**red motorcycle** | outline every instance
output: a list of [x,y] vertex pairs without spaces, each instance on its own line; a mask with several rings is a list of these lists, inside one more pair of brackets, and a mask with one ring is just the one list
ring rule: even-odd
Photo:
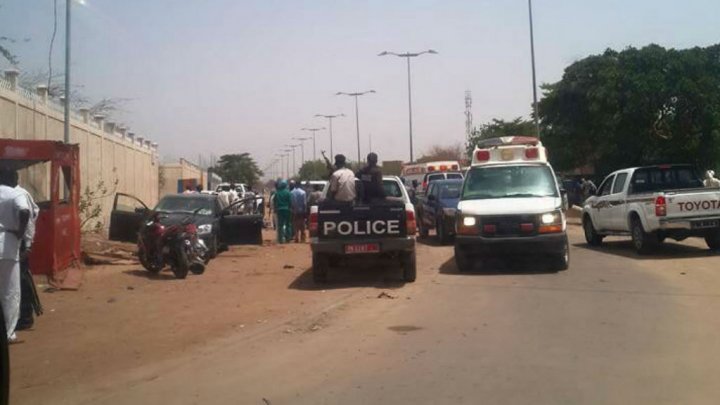
[[192,221],[192,216],[186,217],[179,223],[171,225],[162,225],[161,220],[168,217],[155,212],[140,230],[138,240],[138,255],[141,263],[145,269],[152,273],[158,273],[168,264],[176,278],[185,279],[189,271],[195,274],[202,274],[205,269],[207,248],[197,234],[197,227]]

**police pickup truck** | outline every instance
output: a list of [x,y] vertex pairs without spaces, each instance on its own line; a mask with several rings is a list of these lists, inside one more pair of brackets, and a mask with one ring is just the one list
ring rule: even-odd
[[475,261],[487,255],[501,253],[517,255],[538,255],[547,256],[555,270],[566,270],[569,265],[569,252],[563,198],[553,170],[547,160],[545,149],[536,137],[503,137],[485,140],[474,150],[471,167],[466,174],[456,215],[455,261],[460,272],[469,271],[474,265]]
[[679,241],[689,237],[703,237],[710,249],[720,249],[720,188],[703,188],[703,182],[695,168],[689,165],[659,165],[619,170],[606,177],[598,189],[597,193],[586,200],[583,209],[583,226],[586,240],[589,245],[600,245],[606,235],[630,235],[637,253],[646,253],[664,241],[668,237]]
[[400,263],[403,271],[403,279],[408,283],[416,280],[416,262],[415,243],[416,225],[415,212],[406,190],[399,178],[395,176],[384,176],[382,181],[387,199],[367,205],[361,204],[358,200],[353,203],[338,202],[324,199],[317,205],[310,208],[309,224],[311,239],[313,281],[318,282],[327,281],[328,271],[331,266],[344,265],[355,262],[364,267],[370,267],[380,259],[389,259]]

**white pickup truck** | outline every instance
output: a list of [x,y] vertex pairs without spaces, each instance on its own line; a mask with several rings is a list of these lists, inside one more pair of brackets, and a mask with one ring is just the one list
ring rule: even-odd
[[690,237],[703,237],[710,249],[720,249],[720,188],[703,188],[703,182],[695,169],[688,165],[658,165],[619,170],[607,176],[601,184],[596,194],[585,201],[583,209],[583,227],[587,243],[596,246],[601,244],[604,237],[608,235],[631,235],[636,251],[641,254],[649,252],[668,237],[680,241]]

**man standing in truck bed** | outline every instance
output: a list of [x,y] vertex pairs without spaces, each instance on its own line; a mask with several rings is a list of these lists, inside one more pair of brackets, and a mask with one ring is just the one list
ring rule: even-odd
[[367,156],[367,165],[357,172],[357,177],[362,181],[363,189],[363,193],[362,197],[363,203],[368,204],[385,198],[385,193],[382,178],[382,172],[380,168],[377,164],[378,160],[377,154],[371,152]]
[[339,154],[335,156],[335,170],[330,178],[328,194],[329,199],[342,202],[350,202],[354,201],[356,197],[355,180],[355,175],[351,170],[346,167],[346,159],[344,155]]

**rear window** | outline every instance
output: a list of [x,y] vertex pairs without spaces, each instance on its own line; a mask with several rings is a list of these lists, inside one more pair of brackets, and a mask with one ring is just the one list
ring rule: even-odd
[[662,167],[644,168],[636,170],[631,181],[631,193],[651,193],[666,190],[699,188],[703,187],[702,181],[694,168],[687,166],[671,166],[667,167]]
[[427,178],[428,183],[435,181],[442,180],[444,180],[444,174],[431,174],[433,175],[428,175],[428,180]]
[[461,174],[457,173],[450,173],[448,174],[447,175],[447,179],[463,179],[463,177]]
[[383,180],[383,186],[385,193],[386,197],[394,197],[399,198],[403,197],[403,195],[399,185],[396,181],[390,180]]
[[449,185],[443,185],[440,194],[440,198],[445,199],[455,199],[460,197],[461,187],[463,186],[460,184],[453,184]]

